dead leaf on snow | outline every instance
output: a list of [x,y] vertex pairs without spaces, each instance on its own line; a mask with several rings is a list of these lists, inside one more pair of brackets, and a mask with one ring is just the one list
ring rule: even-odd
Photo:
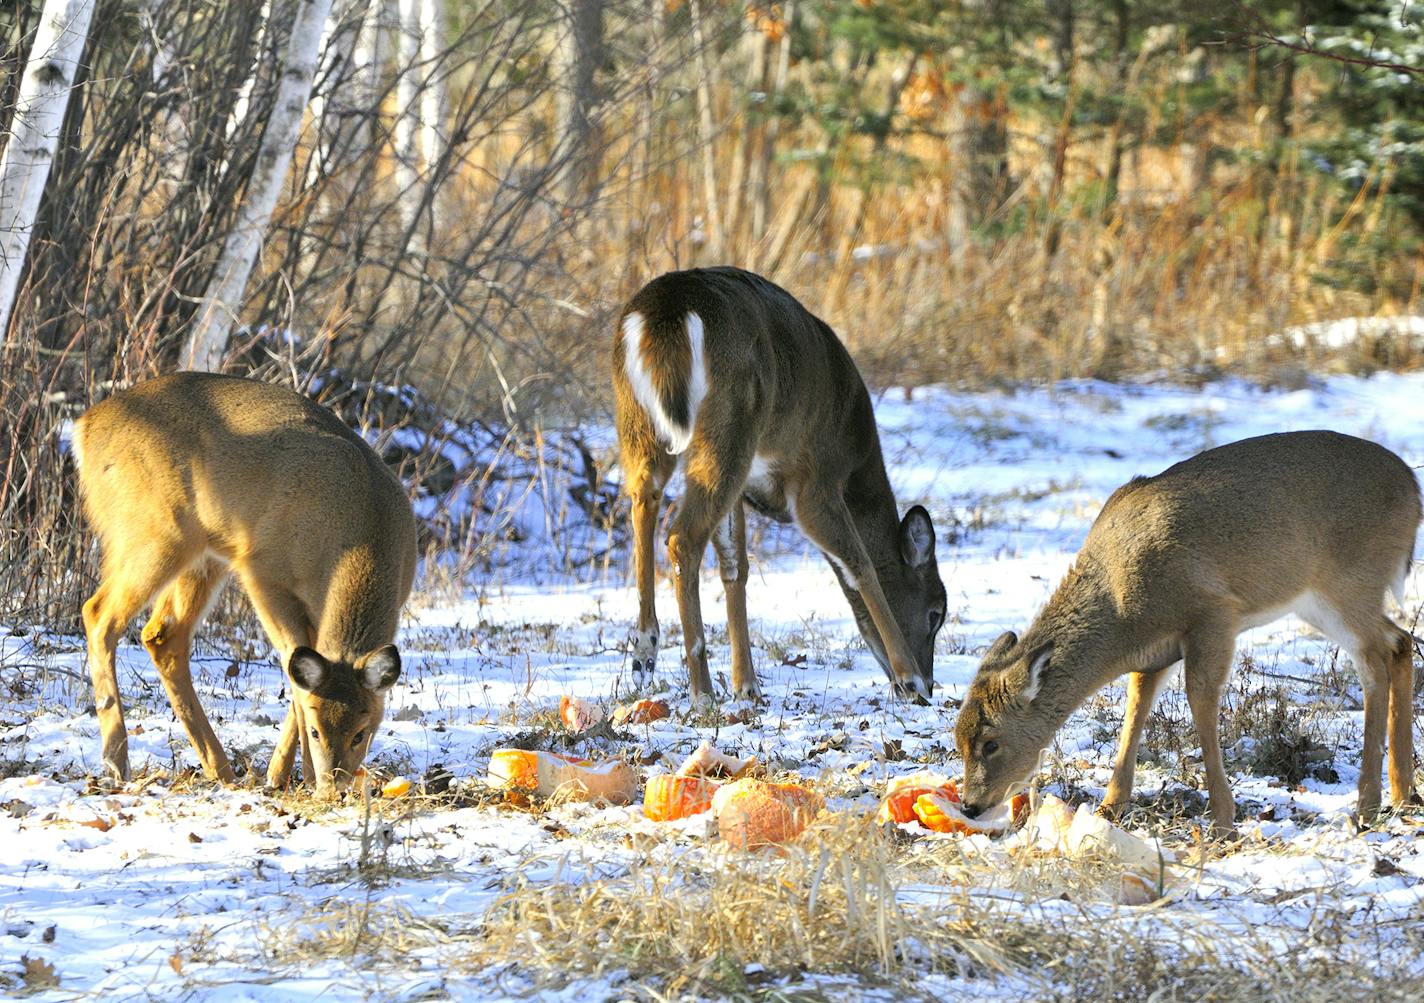
[[20,957],[22,968],[21,977],[26,990],[33,992],[55,987],[59,985],[59,978],[53,965],[41,958],[31,956],[25,954]]

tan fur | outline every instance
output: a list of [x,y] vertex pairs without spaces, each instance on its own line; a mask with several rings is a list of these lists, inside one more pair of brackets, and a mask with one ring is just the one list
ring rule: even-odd
[[231,377],[186,372],[152,380],[101,401],[77,421],[74,440],[86,513],[102,544],[101,584],[83,608],[106,768],[121,780],[129,777],[127,743],[114,659],[117,641],[131,619],[152,602],[142,639],[208,776],[230,783],[235,776],[194,691],[188,662],[192,635],[230,574],[236,575],[289,672],[299,652],[308,673],[293,684],[293,701],[267,778],[275,787],[286,784],[300,737],[306,777],[322,788],[349,783],[383,717],[385,692],[400,670],[392,640],[415,570],[415,523],[402,485],[369,446],[328,411],[288,389]]
[[1021,640],[1007,633],[987,653],[961,709],[955,735],[965,762],[965,803],[976,812],[992,805],[1036,773],[1040,753],[1067,717],[1100,687],[1130,672],[1124,729],[1103,808],[1110,813],[1122,809],[1130,798],[1137,751],[1148,713],[1171,665],[1182,659],[1186,692],[1202,748],[1214,828],[1221,834],[1234,829],[1234,804],[1222,760],[1218,731],[1220,700],[1239,632],[1294,610],[1346,650],[1354,662],[1364,690],[1364,748],[1357,803],[1362,818],[1379,810],[1386,731],[1392,799],[1398,805],[1413,797],[1411,637],[1384,614],[1385,592],[1401,587],[1422,513],[1418,483],[1411,470],[1393,453],[1369,441],[1321,431],[1262,436],[1204,452],[1151,478],[1136,478],[1113,493],[1092,527],[1073,567]]
[[[668,538],[683,629],[685,655],[693,699],[713,699],[697,586],[701,560],[710,540],[716,553],[726,595],[733,692],[741,699],[758,695],[747,626],[745,520],[742,499],[773,518],[796,523],[830,559],[863,636],[899,691],[928,695],[932,687],[933,640],[944,615],[945,595],[934,558],[934,532],[927,512],[915,506],[901,519],[886,475],[870,398],[854,364],[832,330],[774,284],[742,270],[719,268],[669,273],[652,281],[629,302],[615,330],[611,366],[623,468],[630,497],[640,613],[632,648],[635,673],[653,670],[659,634],[654,605],[654,531],[663,491],[679,460],[636,395],[628,370],[630,331],[642,337],[632,348],[671,421],[693,431],[682,456],[687,486]],[[688,313],[695,313],[702,326],[706,374],[692,373]],[[694,410],[692,388],[705,374],[706,395]],[[755,485],[747,480],[755,465],[766,473]]]

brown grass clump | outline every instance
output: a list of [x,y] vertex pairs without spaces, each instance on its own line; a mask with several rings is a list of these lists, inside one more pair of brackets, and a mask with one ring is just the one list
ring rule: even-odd
[[500,899],[483,919],[465,962],[477,968],[522,958],[520,967],[547,972],[550,978],[625,972],[631,981],[652,983],[661,995],[745,992],[750,972],[759,979],[792,977],[807,972],[856,975],[889,984],[917,979],[929,972],[974,973],[1003,972],[1015,966],[1013,956],[982,935],[967,911],[917,906],[902,895],[905,878],[897,849],[867,821],[839,816],[823,821],[780,853],[685,853],[637,866],[621,877],[584,883],[517,887]]

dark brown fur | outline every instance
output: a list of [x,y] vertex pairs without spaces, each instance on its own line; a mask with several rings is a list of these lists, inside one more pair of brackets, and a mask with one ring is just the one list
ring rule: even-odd
[[[690,683],[695,698],[712,696],[696,582],[708,540],[713,541],[727,594],[734,691],[741,697],[756,694],[745,615],[746,554],[742,498],[767,515],[787,521],[795,517],[809,537],[830,557],[863,634],[897,686],[926,693],[932,685],[932,639],[944,612],[944,592],[933,557],[933,529],[924,510],[916,507],[901,520],[886,473],[869,395],[850,356],[832,330],[779,287],[751,273],[727,267],[668,273],[652,281],[633,297],[620,318],[613,341],[612,370],[618,431],[632,512],[641,616],[634,642],[634,671],[652,670],[657,644],[657,624],[653,604],[653,531],[664,486],[678,463],[635,397],[625,368],[624,319],[636,312],[643,320],[642,357],[669,417],[687,426],[690,360],[687,315],[695,312],[703,321],[707,388],[685,456],[687,489],[667,542],[677,581]],[[758,485],[746,483],[756,457],[773,473]]]

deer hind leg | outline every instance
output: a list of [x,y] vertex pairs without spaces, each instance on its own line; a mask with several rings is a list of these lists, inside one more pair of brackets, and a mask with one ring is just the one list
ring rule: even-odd
[[1185,690],[1202,751],[1214,834],[1222,838],[1234,834],[1235,803],[1223,762],[1219,732],[1219,720],[1221,696],[1232,665],[1237,630],[1234,624],[1217,623],[1201,625],[1186,636],[1183,645]]
[[236,779],[224,750],[203,710],[192,682],[190,663],[190,648],[193,634],[226,580],[227,570],[221,562],[208,559],[182,573],[160,594],[150,618],[142,631],[142,640],[159,672],[171,705],[197,753],[206,777],[232,784]]
[[699,576],[703,555],[717,525],[734,503],[740,504],[740,494],[750,468],[753,449],[748,441],[735,438],[729,448],[714,452],[703,440],[696,440],[686,466],[687,483],[681,505],[668,539],[668,549],[672,562],[684,638],[685,658],[694,702],[715,702],[708,665],[699,591]]
[[760,693],[752,662],[746,604],[746,587],[749,570],[745,534],[745,514],[743,504],[738,499],[733,501],[727,512],[717,523],[713,533],[713,545],[718,557],[719,569],[725,592],[728,630],[731,647],[731,670],[734,698],[741,700],[756,700]]
[[1124,724],[1118,745],[1114,767],[1100,811],[1104,815],[1115,817],[1126,809],[1131,799],[1137,755],[1147,719],[1159,692],[1168,675],[1168,668],[1150,671],[1133,672],[1129,676]]
[[180,573],[188,562],[183,540],[177,537],[123,550],[106,550],[101,584],[83,606],[90,669],[101,736],[103,765],[109,774],[120,781],[127,781],[130,775],[126,729],[118,685],[115,659],[118,640],[129,623],[164,585]]
[[[1384,583],[1366,585],[1356,582],[1349,595],[1315,596],[1306,609],[1296,612],[1349,654],[1361,683],[1364,707],[1363,738],[1357,806],[1358,816],[1363,823],[1377,815],[1381,802],[1381,777],[1387,732],[1404,730],[1400,751],[1391,755],[1391,781],[1396,779],[1396,755],[1408,761],[1412,756],[1412,740],[1408,739],[1409,725],[1399,730],[1390,717],[1390,704],[1394,689],[1395,632],[1404,634],[1383,616],[1380,606]],[[1370,596],[1366,602],[1358,601],[1355,596]]]
[[1397,808],[1415,801],[1414,782],[1413,703],[1414,681],[1412,636],[1386,618],[1387,630],[1392,642],[1389,658],[1389,718],[1387,739],[1389,754],[1388,765],[1392,804]]
[[655,606],[656,566],[655,534],[663,488],[675,465],[675,459],[659,450],[634,456],[630,450],[625,452],[623,463],[629,478],[628,488],[632,501],[632,523],[636,582],[639,599],[638,623],[630,639],[631,665],[636,681],[651,680],[654,673],[660,638]]
[[[287,659],[296,647],[315,644],[315,632],[311,613],[299,598],[284,588],[267,585],[249,571],[239,570],[239,579],[280,659],[285,673]],[[267,774],[267,786],[283,789],[289,781],[298,743],[302,749],[303,777],[314,785],[313,767],[300,703],[293,695]]]

